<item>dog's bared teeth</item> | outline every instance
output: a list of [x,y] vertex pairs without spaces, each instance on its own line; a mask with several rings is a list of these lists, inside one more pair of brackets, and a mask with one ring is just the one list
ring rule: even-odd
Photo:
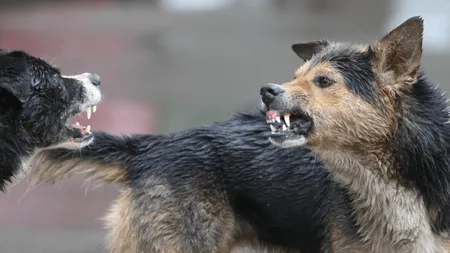
[[86,132],[88,132],[89,134],[91,127],[90,125],[89,125],[85,128]]
[[285,114],[284,116],[284,120],[287,126],[289,127],[290,125],[290,116],[292,115],[288,114]]
[[266,119],[266,123],[270,123],[271,121],[272,120]]
[[276,122],[280,123],[281,121],[280,117],[276,117],[275,121],[276,119]]
[[91,117],[92,110],[90,106],[86,109],[85,113],[86,111],[86,115],[87,119],[90,119]]
[[286,124],[283,124],[282,127],[282,131],[286,131],[287,129],[287,128]]
[[92,107],[92,112],[95,113],[97,109],[97,106],[95,105],[93,106]]
[[276,128],[272,125],[270,125],[270,127],[272,131],[272,132],[276,132]]
[[79,126],[80,125],[79,122],[76,122],[76,125]]

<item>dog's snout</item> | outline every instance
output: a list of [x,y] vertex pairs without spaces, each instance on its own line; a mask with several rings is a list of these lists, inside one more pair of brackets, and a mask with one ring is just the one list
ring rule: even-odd
[[99,75],[94,73],[90,73],[88,76],[89,81],[94,85],[96,86],[100,86],[101,82],[100,76]]
[[269,105],[274,101],[277,96],[285,91],[284,88],[277,84],[269,83],[261,87],[260,94],[262,96],[262,100],[264,104],[268,106]]

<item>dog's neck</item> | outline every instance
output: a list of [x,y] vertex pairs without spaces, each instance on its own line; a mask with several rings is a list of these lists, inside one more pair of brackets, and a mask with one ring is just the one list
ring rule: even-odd
[[394,177],[389,176],[393,162],[388,155],[381,157],[372,157],[353,155],[347,152],[323,150],[317,153],[336,180],[348,189],[352,200],[357,224],[360,228],[360,234],[373,248],[373,252],[426,253],[441,252],[440,239],[433,233],[427,209],[421,195],[413,188],[408,188],[399,183]]
[[0,171],[1,175],[0,178],[5,179],[4,181],[0,181],[0,191],[3,191],[7,183],[13,181],[15,175],[21,170],[22,170],[27,160],[32,154],[34,152],[32,143],[28,140],[24,138],[21,138],[21,136],[26,136],[22,129],[18,127],[6,126],[0,124],[0,137],[2,141],[2,145],[0,145]]

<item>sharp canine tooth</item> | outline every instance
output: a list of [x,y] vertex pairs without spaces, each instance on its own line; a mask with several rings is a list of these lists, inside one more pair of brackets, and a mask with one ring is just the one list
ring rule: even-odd
[[284,114],[284,121],[285,121],[287,126],[290,126],[290,114],[286,114],[285,116]]
[[79,126],[80,125],[79,122],[76,122],[76,125]]
[[91,111],[92,113],[91,107],[89,107],[86,109],[86,113],[87,119],[90,119],[91,117]]
[[282,131],[286,131],[287,129],[287,127],[284,123],[282,126]]
[[90,132],[91,126],[89,124],[86,128],[86,131],[89,132]]
[[266,123],[270,123],[271,121],[268,119],[266,119]]
[[270,127],[272,131],[272,132],[276,132],[276,128],[272,125],[270,125]]
[[92,112],[94,112],[95,113],[97,109],[97,106],[95,105],[93,106],[92,107]]
[[276,120],[279,124],[281,121],[280,117],[276,117]]

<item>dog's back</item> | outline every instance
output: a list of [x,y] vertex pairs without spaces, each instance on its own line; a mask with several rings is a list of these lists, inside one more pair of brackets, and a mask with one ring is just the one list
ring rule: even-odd
[[[78,151],[55,150],[44,152],[36,158],[37,170],[33,172],[33,182],[39,184],[75,175],[102,182],[118,182],[124,189],[107,218],[110,230],[112,252],[139,252],[139,248],[153,249],[157,252],[228,252],[232,247],[239,252],[245,244],[249,248],[259,246],[269,250],[277,245],[286,253],[288,249],[306,252],[317,252],[326,239],[328,216],[351,217],[351,211],[347,204],[347,196],[336,184],[332,183],[319,161],[306,149],[283,150],[270,144],[263,114],[259,112],[240,114],[226,121],[167,135],[137,135],[129,137],[119,137],[100,132],[94,133],[95,141],[88,147]],[[353,234],[355,229],[351,221],[340,224],[343,234]]]

